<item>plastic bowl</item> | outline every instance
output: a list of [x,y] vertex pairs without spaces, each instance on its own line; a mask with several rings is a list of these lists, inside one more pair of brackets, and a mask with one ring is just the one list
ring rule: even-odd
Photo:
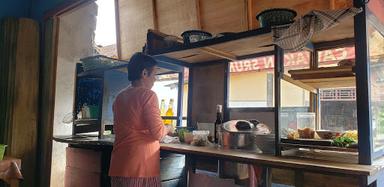
[[267,27],[279,25],[282,25],[290,23],[293,21],[297,14],[294,10],[283,8],[274,8],[272,9],[268,9],[261,12],[256,16],[256,18],[260,23],[260,27]]
[[211,33],[199,30],[190,30],[182,33],[181,35],[183,38],[184,44],[186,45],[190,45],[188,44],[192,43],[208,39],[212,38],[212,34]]

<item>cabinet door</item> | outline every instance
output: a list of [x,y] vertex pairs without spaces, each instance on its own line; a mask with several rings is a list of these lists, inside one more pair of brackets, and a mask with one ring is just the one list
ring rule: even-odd
[[201,25],[201,28],[206,31],[217,34],[221,32],[239,32],[248,30],[247,7],[247,0],[198,0],[198,6]]

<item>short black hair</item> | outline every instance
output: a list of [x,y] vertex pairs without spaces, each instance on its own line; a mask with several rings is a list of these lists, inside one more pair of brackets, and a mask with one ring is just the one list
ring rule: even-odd
[[131,58],[128,65],[128,80],[131,81],[139,80],[141,79],[141,75],[144,69],[145,69],[150,72],[151,72],[153,67],[157,65],[157,61],[150,56],[144,54],[140,52],[136,52]]

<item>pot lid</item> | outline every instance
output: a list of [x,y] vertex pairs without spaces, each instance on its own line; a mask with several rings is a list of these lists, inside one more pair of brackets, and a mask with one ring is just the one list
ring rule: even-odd
[[254,124],[249,121],[245,120],[232,120],[224,123],[222,127],[225,131],[235,133],[253,133],[256,129]]

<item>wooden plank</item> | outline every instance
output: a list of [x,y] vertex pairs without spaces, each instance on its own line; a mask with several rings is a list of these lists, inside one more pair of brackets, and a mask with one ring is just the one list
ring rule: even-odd
[[317,92],[316,88],[309,85],[303,83],[299,81],[293,79],[287,75],[283,74],[282,78],[283,80],[295,85],[301,88],[313,93],[317,93]]
[[[223,149],[218,148],[214,147],[200,147],[183,144],[161,144],[160,150],[171,152],[190,155],[194,155],[212,157],[223,159],[227,159],[244,163],[259,164],[272,167],[298,169],[302,169],[306,171],[321,172],[328,173],[341,174],[339,175],[348,174],[353,176],[358,175],[366,176],[369,175],[374,175],[381,170],[384,169],[384,166],[378,162],[372,165],[363,165],[348,163],[344,163],[332,161],[315,160],[311,159],[299,158],[285,157],[262,154],[255,154],[252,152],[243,151],[239,150]],[[109,145],[113,144],[113,139],[100,139],[96,137],[89,137],[94,139],[93,141],[97,146],[98,142],[97,141],[98,139],[103,142],[110,141]],[[64,141],[67,139],[61,139]],[[56,140],[60,140],[56,138]]]
[[338,147],[332,146],[314,145],[301,144],[285,143],[281,143],[280,146],[286,148],[304,148],[311,149],[326,150],[342,152],[355,152],[359,151],[357,149],[349,148]]
[[201,14],[200,1],[202,0],[195,0],[196,4],[196,12],[197,24],[197,28],[200,30],[202,30],[201,19]]
[[290,73],[292,78],[296,80],[313,79],[331,78],[342,77],[353,77],[355,73],[353,71],[353,67],[351,66],[339,66],[335,67],[324,67],[313,69],[307,69],[293,70],[289,70],[288,73]]
[[272,168],[271,171],[271,179],[273,183],[278,184],[282,184],[294,186],[295,182],[295,172],[292,170],[282,169]]
[[141,51],[146,41],[146,34],[148,29],[154,29],[155,25],[154,19],[153,4],[153,0],[143,0],[139,1],[135,0],[118,0],[118,9],[119,13],[118,18],[119,22],[117,23],[119,30],[116,31],[120,33],[119,41],[121,46],[120,50],[122,55],[118,58],[126,60],[130,58],[132,54],[136,52]]
[[209,61],[213,61],[222,59],[222,58],[209,54],[203,52],[199,49],[191,49],[187,50],[179,51],[167,53],[165,55],[168,57],[183,61],[190,63],[204,62]]
[[234,61],[238,60],[236,56],[230,53],[221,51],[211,47],[204,47],[200,49],[202,52],[213,55],[219,57],[230,60]]
[[272,39],[272,33],[267,33],[259,35],[256,36],[243,38],[226,42],[221,43],[212,45],[210,47],[220,51],[224,51],[228,53],[230,53],[236,56],[241,56],[259,53],[273,50]]
[[[40,95],[40,99],[39,106],[40,104],[39,125],[39,138],[38,143],[39,157],[40,162],[38,162],[40,170],[39,175],[42,176],[50,176],[51,173],[52,143],[53,128],[54,112],[54,108],[56,76],[57,46],[58,41],[59,21],[57,17],[53,17],[45,22],[44,35],[44,45],[43,43],[44,53],[43,62],[41,68]],[[39,186],[50,186],[50,177],[44,178],[39,178]]]
[[188,154],[219,158],[224,159],[228,159],[232,161],[236,161],[244,163],[257,164],[264,165],[270,167],[288,168],[295,169],[301,169],[306,171],[330,173],[338,174],[343,175],[343,174],[354,175],[370,176],[374,175],[383,169],[384,169],[384,166],[379,164],[369,165],[364,165],[345,163],[330,161],[317,160],[301,158],[297,158],[278,156],[269,155],[263,154],[255,154],[251,152],[239,151],[226,149],[222,149],[211,147],[200,147],[182,144],[161,144],[161,150],[164,150],[182,154]]
[[[329,29],[313,35],[312,39],[310,40],[314,43],[326,42],[344,39],[350,38],[354,38],[354,17],[350,17],[341,22],[337,25]],[[331,33],[333,34],[328,34]]]
[[253,20],[255,19],[255,13],[253,8],[254,0],[248,0],[247,3],[247,7],[248,23],[248,30],[250,30],[255,28],[257,27],[253,24],[255,24]]
[[333,186],[342,187],[358,187],[359,185],[359,179],[358,177],[344,176],[339,176],[327,175],[318,173],[304,172],[303,175],[303,186],[308,187],[329,187]]
[[1,29],[2,43],[0,49],[0,59],[2,69],[0,74],[4,74],[8,76],[2,78],[0,103],[5,103],[1,108],[1,128],[0,135],[2,143],[7,144],[7,155],[22,159],[23,164],[21,168],[23,172],[25,184],[34,185],[38,183],[36,178],[37,168],[36,160],[37,156],[37,132],[39,84],[39,27],[36,21],[29,19],[24,19],[8,18],[3,20]]
[[356,82],[355,77],[338,77],[334,78],[330,78],[314,79],[304,79],[299,81],[309,86],[316,88],[329,88],[348,87],[354,87],[356,86]]
[[187,0],[189,1],[181,0],[156,0],[156,12],[157,16],[155,22],[157,22],[159,31],[167,34],[177,36],[181,36],[181,33],[187,30],[194,30],[199,29],[198,16],[198,11],[196,6],[197,0]]
[[208,1],[200,1],[201,22],[201,26],[203,30],[213,33],[230,32],[237,32],[249,30],[248,29],[247,0],[235,0],[237,1],[229,0],[210,0]]
[[190,48],[187,48],[190,46],[185,46],[179,49],[174,49],[175,51],[169,50],[172,52],[165,52],[163,55],[190,63],[204,62],[218,60],[222,59],[235,60],[242,56],[259,53],[271,51],[273,50],[272,39],[271,32],[255,30],[251,31],[244,32],[232,37],[231,36],[225,37],[216,38],[199,42],[192,44]]

